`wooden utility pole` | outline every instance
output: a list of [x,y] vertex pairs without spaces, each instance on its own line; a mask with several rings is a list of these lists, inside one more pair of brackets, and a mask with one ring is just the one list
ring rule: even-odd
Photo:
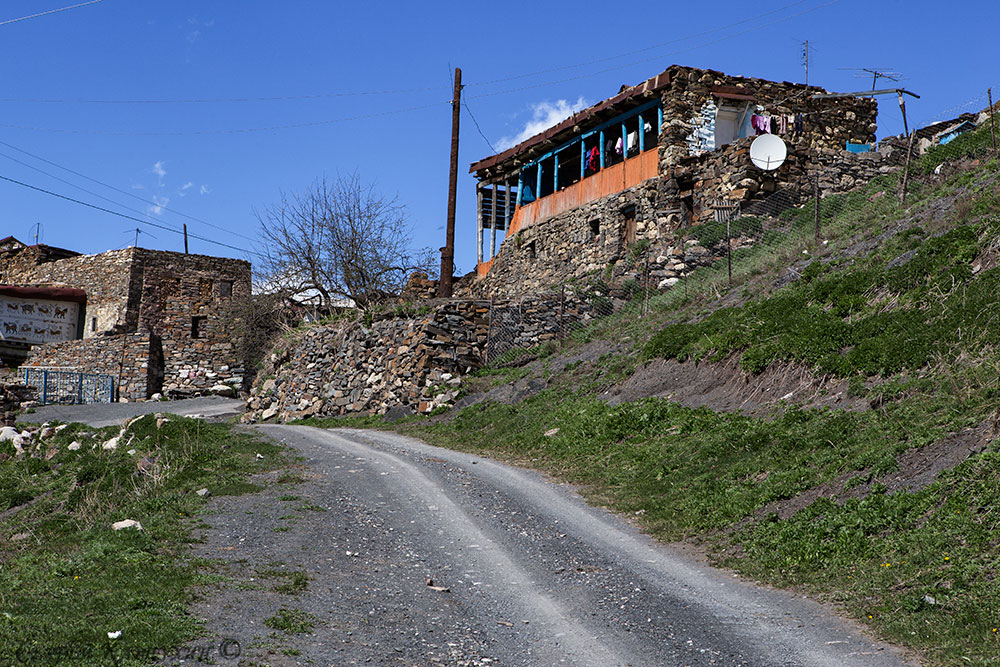
[[185,222],[183,225],[184,249],[185,254],[189,254],[188,240],[187,227]]
[[820,172],[817,166],[814,183],[814,241],[818,247],[820,240],[820,185]]
[[447,298],[452,296],[452,278],[454,270],[454,243],[456,196],[458,161],[459,133],[461,94],[461,69],[456,67],[455,72],[454,91],[452,105],[452,130],[448,202],[446,236],[446,244],[441,250],[442,255],[438,296]]

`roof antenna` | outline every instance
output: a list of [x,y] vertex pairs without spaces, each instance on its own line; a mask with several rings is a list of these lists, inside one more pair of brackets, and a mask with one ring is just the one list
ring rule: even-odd
[[35,227],[34,240],[34,245],[38,245],[41,234],[41,224],[36,222],[34,226]]

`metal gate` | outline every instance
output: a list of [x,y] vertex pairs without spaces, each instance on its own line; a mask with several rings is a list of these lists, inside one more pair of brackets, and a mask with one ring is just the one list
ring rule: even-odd
[[23,384],[37,388],[38,400],[43,404],[61,404],[65,405],[78,404],[107,403],[114,402],[115,390],[115,383],[113,375],[86,373],[62,370],[26,368]]

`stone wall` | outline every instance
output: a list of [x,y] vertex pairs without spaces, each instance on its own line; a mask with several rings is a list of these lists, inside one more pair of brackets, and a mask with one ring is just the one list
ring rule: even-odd
[[101,332],[126,330],[127,313],[132,305],[128,288],[134,279],[134,261],[137,249],[129,248],[92,255],[83,255],[38,263],[37,248],[29,247],[13,256],[4,273],[4,280],[12,284],[58,284],[84,289],[87,293],[87,307],[83,336],[89,337]]
[[128,397],[143,397],[161,390],[174,396],[242,386],[244,370],[237,359],[238,327],[226,313],[231,300],[250,295],[251,264],[242,260],[135,248],[50,260],[38,255],[39,249],[32,247],[4,254],[5,280],[21,284],[55,283],[83,289],[87,294],[84,339],[96,341],[91,345],[60,345],[50,351],[36,345],[32,360],[51,357],[54,365],[95,370],[109,366],[96,350],[105,346],[113,356],[117,339],[106,334],[140,333],[156,342],[151,351],[147,349],[140,363],[149,365],[149,380],[126,382]]
[[[648,240],[654,247],[656,284],[669,286],[689,270],[691,250],[680,241],[684,228],[714,219],[713,202],[721,199],[747,204],[764,199],[779,189],[812,195],[815,172],[820,170],[822,194],[846,191],[900,165],[900,151],[856,155],[845,150],[845,143],[873,141],[876,128],[877,104],[869,98],[810,99],[823,89],[798,84],[730,76],[714,71],[672,66],[669,84],[660,91],[663,119],[659,142],[658,176],[639,185],[536,222],[504,240],[486,275],[466,293],[482,298],[519,296],[589,277],[629,275],[620,268],[632,241]],[[788,159],[779,170],[767,173],[750,163],[749,146],[756,137],[748,136],[717,148],[715,138],[715,114],[720,106],[745,110],[747,117],[754,114],[785,119],[774,127],[788,146]],[[634,224],[627,219],[633,206]],[[802,120],[796,129],[795,116]]]
[[510,301],[452,300],[437,303],[429,313],[412,317],[396,317],[389,314],[371,323],[345,322],[308,328],[296,338],[273,352],[255,381],[247,406],[246,421],[286,420],[313,416],[322,417],[355,413],[370,414],[429,412],[437,407],[451,404],[459,395],[463,376],[515,347],[530,348],[555,338],[597,315],[599,308],[584,299],[569,294]]
[[155,366],[150,365],[150,356],[155,357],[159,341],[155,336],[151,338],[148,334],[119,334],[34,346],[22,367],[36,367],[88,373],[106,374],[114,377],[119,397],[132,401],[145,399],[158,390]]
[[451,301],[438,306],[429,314],[411,318],[388,317],[366,325],[360,322],[340,323],[309,328],[288,347],[274,352],[255,382],[247,408],[246,420],[293,419],[314,416],[333,416],[351,413],[383,414],[391,408],[400,406],[410,411],[427,412],[454,399],[461,381],[460,375],[483,366],[488,324],[489,302]]
[[156,335],[162,342],[162,391],[175,396],[187,393],[203,393],[224,384],[237,388],[242,384],[244,371],[236,354],[239,335],[238,326],[226,313],[231,300],[250,296],[250,264],[240,260],[177,253],[141,251],[137,268],[141,289],[138,330]]
[[[600,273],[623,258],[631,242],[644,239],[653,240],[660,237],[659,218],[656,209],[657,181],[648,181],[640,186],[600,199],[526,227],[502,244],[489,273],[481,280],[469,286],[470,293],[482,297],[506,298],[537,293],[558,284]],[[634,208],[634,238],[626,219]]]

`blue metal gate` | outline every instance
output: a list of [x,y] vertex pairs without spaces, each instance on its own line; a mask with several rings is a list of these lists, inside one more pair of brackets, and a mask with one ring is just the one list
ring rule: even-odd
[[115,393],[115,381],[113,375],[85,373],[71,371],[34,368],[25,368],[24,383],[37,389],[39,401],[43,404],[77,404],[110,403],[114,401]]

